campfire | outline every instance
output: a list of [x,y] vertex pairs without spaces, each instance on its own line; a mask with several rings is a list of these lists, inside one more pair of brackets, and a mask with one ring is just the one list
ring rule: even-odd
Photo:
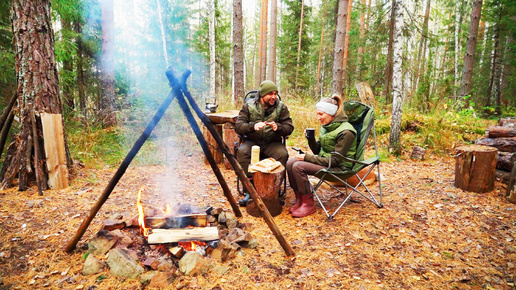
[[187,251],[195,251],[199,246],[204,247],[208,242],[212,242],[219,239],[219,233],[216,226],[211,226],[208,222],[208,213],[214,210],[210,207],[207,211],[202,212],[200,208],[186,204],[178,204],[173,211],[169,203],[167,204],[164,211],[153,209],[150,214],[145,214],[141,200],[141,196],[144,188],[139,189],[137,201],[138,214],[138,222],[142,233],[148,244],[165,244],[176,243]]

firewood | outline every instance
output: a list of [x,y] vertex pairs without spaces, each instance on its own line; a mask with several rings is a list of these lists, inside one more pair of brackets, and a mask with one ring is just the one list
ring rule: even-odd
[[516,125],[516,119],[514,118],[503,118],[499,120],[498,123],[499,126],[510,126],[515,127]]
[[210,241],[214,240],[219,239],[219,236],[217,227],[195,227],[197,228],[179,229],[152,229],[147,237],[147,242],[150,244],[173,243],[175,242],[193,240],[206,241]]
[[506,171],[511,171],[515,162],[516,162],[516,153],[500,152],[498,152],[497,169],[502,169]]
[[509,137],[515,137],[516,135],[516,129],[515,127],[503,126],[490,126],[488,130],[488,138],[492,138]]
[[174,257],[179,259],[183,256],[185,252],[184,248],[180,246],[175,246],[177,247],[170,248],[169,251]]
[[516,152],[516,137],[507,137],[503,138],[481,138],[476,140],[474,144],[488,146],[496,148],[501,151],[506,152]]
[[184,228],[188,226],[201,227],[205,227],[207,224],[207,218],[206,214],[194,214],[190,215],[184,215],[164,217],[145,217],[145,223],[146,227],[153,228],[171,229],[172,228]]
[[497,153],[496,148],[479,145],[470,145],[456,148],[457,154],[456,158],[455,177],[455,186],[467,191],[478,192],[490,192],[494,187]]

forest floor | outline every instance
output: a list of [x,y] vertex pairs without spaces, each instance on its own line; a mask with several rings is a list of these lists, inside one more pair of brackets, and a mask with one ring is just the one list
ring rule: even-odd
[[[229,269],[224,275],[213,272],[195,276],[179,275],[169,289],[359,289],[515,289],[516,271],[516,205],[507,202],[504,197],[506,185],[497,182],[493,191],[483,194],[462,191],[454,186],[454,172],[455,160],[451,157],[428,156],[424,161],[405,160],[381,163],[384,208],[380,208],[358,197],[359,202],[346,204],[333,220],[328,220],[320,207],[315,214],[299,219],[292,218],[287,210],[292,201],[292,192],[289,187],[283,212],[273,219],[295,252],[295,257],[288,257],[263,219],[251,216],[242,208],[243,216],[239,221],[252,224],[250,232],[258,241],[258,248],[247,248],[233,259],[224,263]],[[65,190],[49,190],[39,197],[36,186],[22,193],[14,189],[0,191],[0,289],[146,289],[138,279],[123,279],[112,276],[107,269],[101,274],[86,276],[81,274],[88,242],[102,227],[104,221],[114,214],[125,213],[137,214],[136,203],[138,189],[145,187],[144,202],[159,205],[169,202],[185,202],[202,206],[222,207],[225,211],[232,211],[214,174],[198,152],[174,157],[171,166],[130,166],[79,242],[76,250],[68,255],[63,250],[104,190],[116,170],[112,167],[101,169],[82,169],[76,172],[70,187]],[[221,170],[237,200],[235,174],[221,166]],[[330,208],[335,208],[340,197],[329,199]],[[331,196],[331,190],[324,190],[323,196]]]

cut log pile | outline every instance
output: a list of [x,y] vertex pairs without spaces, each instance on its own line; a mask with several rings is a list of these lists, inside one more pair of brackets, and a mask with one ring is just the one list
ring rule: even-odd
[[475,144],[493,147],[498,149],[498,155],[496,167],[496,178],[507,184],[508,184],[513,166],[516,160],[516,118],[501,118],[497,125],[489,127],[486,131],[486,137],[477,139]]

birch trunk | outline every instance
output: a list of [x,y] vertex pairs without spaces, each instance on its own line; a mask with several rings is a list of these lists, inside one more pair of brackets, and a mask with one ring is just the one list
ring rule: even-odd
[[210,0],[208,5],[209,5],[208,9],[209,15],[209,47],[210,55],[209,53],[210,61],[210,89],[209,93],[211,98],[215,99],[216,93],[216,63],[215,40],[216,42],[215,35],[215,0]]
[[343,71],[342,66],[343,62],[344,46],[344,42],[346,27],[347,12],[348,0],[338,0],[338,7],[337,24],[335,41],[334,54],[333,70],[332,85],[332,93],[335,93],[341,95],[343,91],[343,83],[342,79]]
[[394,40],[395,22],[395,16],[396,18],[395,12],[396,0],[392,0],[391,11],[391,15],[389,29],[389,38],[387,56],[387,65],[385,75],[386,82],[385,87],[385,97],[388,103],[390,103],[393,101],[393,97],[391,97],[391,88],[392,84],[391,83],[393,75],[393,44]]
[[397,156],[401,155],[401,142],[400,138],[401,132],[402,108],[403,102],[403,90],[402,67],[403,39],[402,29],[403,31],[404,11],[403,0],[396,0],[394,8],[395,12],[395,22],[393,50],[393,102],[392,121],[391,125],[389,150],[395,155]]

